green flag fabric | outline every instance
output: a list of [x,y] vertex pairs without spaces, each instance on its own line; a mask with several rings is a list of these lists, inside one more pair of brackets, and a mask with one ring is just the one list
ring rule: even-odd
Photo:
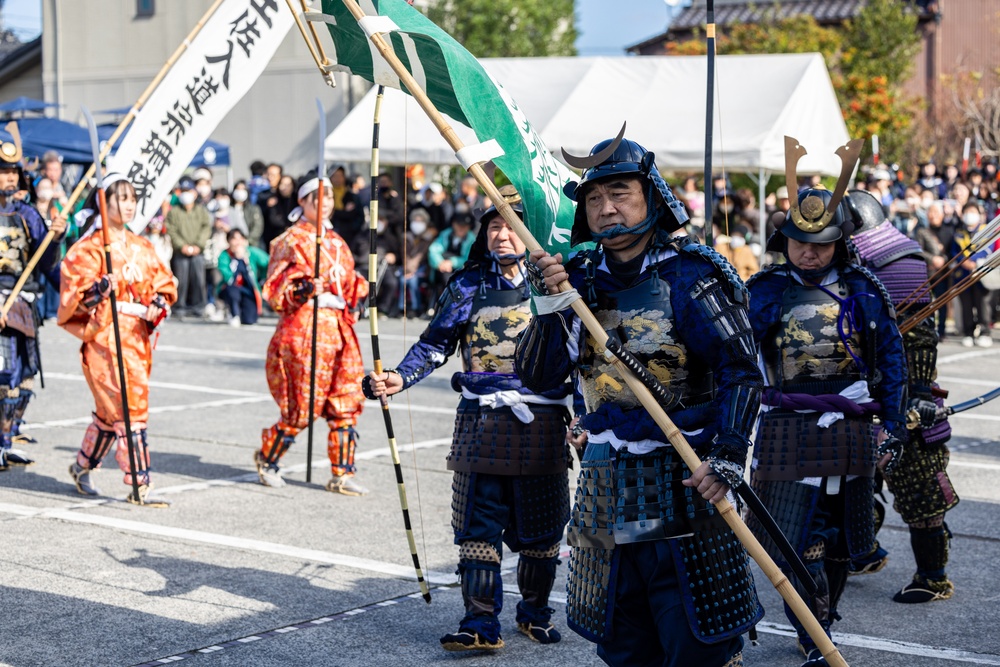
[[[504,153],[492,160],[522,195],[525,223],[537,241],[552,254],[568,251],[575,206],[563,193],[562,186],[575,175],[552,156],[513,99],[464,47],[404,0],[358,0],[366,16],[380,16],[384,19],[374,19],[376,32],[391,31],[384,35],[395,53],[440,112],[470,127],[481,142],[496,141]],[[370,81],[409,92],[384,60],[341,0],[323,0],[322,6],[335,49],[331,56],[336,68],[364,78]]]

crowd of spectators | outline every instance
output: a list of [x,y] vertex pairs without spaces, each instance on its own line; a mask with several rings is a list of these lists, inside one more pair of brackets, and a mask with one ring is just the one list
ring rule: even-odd
[[[210,169],[197,169],[180,180],[144,231],[163,260],[169,263],[178,282],[179,298],[174,310],[175,317],[227,321],[235,326],[253,324],[266,309],[259,292],[266,275],[270,243],[291,225],[287,215],[297,204],[295,193],[297,179],[275,163],[253,162],[249,179],[236,182],[231,190],[215,185]],[[388,171],[378,176],[377,239],[379,312],[389,317],[433,315],[436,300],[450,276],[464,266],[477,231],[476,212],[488,205],[473,177],[461,178],[454,192],[440,182],[427,181],[420,166],[409,168],[400,187]],[[865,168],[854,187],[871,192],[881,202],[892,225],[919,243],[933,272],[968,248],[974,236],[1000,212],[997,165],[990,160],[965,172],[948,163],[941,173],[933,162],[920,165],[910,178],[895,166]],[[704,238],[706,215],[710,209],[716,250],[726,256],[745,280],[758,271],[761,265],[784,258],[760,251],[766,240],[786,219],[790,194],[784,185],[767,194],[762,212],[753,189],[733,187],[726,177],[713,177],[708,200],[695,175],[670,180],[690,214],[689,233]],[[338,165],[329,172],[334,194],[333,228],[347,241],[359,271],[368,272],[371,184]],[[1000,289],[992,291],[979,282],[938,314],[939,334],[959,333],[963,345],[991,345],[993,320],[1000,319]],[[47,221],[64,213],[72,183],[68,182],[58,153],[46,153],[31,176],[31,190],[26,194]],[[970,256],[936,289],[939,294],[976,268],[995,247],[988,247]],[[48,284],[42,300],[44,315],[53,316],[58,305],[57,285]],[[70,217],[65,247],[80,234]],[[800,181],[799,188],[820,186],[821,179],[816,175]],[[764,235],[759,234],[763,215]]]

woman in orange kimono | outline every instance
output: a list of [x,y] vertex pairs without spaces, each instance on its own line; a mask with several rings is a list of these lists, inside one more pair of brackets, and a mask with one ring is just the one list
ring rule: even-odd
[[268,348],[266,367],[269,387],[281,413],[279,421],[263,431],[261,449],[254,455],[261,484],[278,488],[284,485],[278,463],[299,432],[308,427],[313,298],[318,293],[319,310],[314,414],[326,419],[329,425],[328,452],[333,477],[326,485],[327,491],[356,496],[368,493],[354,478],[355,468],[356,424],[364,399],[361,389],[364,368],[357,338],[353,328],[356,318],[351,311],[368,293],[368,282],[356,273],[353,256],[345,240],[334,231],[329,221],[334,208],[332,188],[329,179],[323,178],[323,237],[318,281],[314,280],[315,242],[319,180],[309,177],[298,189],[298,207],[289,214],[289,219],[297,223],[271,243],[268,275],[261,292],[281,318]]
[[93,497],[100,493],[93,480],[92,471],[100,467],[112,444],[116,444],[115,460],[125,473],[124,484],[132,486],[132,479],[122,405],[110,298],[111,290],[115,289],[128,396],[129,415],[135,449],[139,496],[129,495],[128,502],[165,507],[166,501],[150,497],[150,459],[147,445],[148,389],[152,358],[150,334],[167,313],[177,297],[175,282],[170,270],[159,258],[150,242],[129,230],[126,225],[134,218],[137,202],[133,185],[120,174],[110,174],[104,179],[114,275],[108,275],[101,232],[93,233],[102,223],[96,208],[96,190],[77,219],[77,223],[90,222],[90,230],[68,250],[61,267],[61,289],[58,324],[82,340],[81,353],[82,369],[95,400],[93,417],[70,471],[79,493]]

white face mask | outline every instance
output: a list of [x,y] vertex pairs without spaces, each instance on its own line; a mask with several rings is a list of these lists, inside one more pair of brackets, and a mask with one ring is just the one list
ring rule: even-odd
[[235,202],[240,203],[245,202],[248,198],[248,191],[240,189],[233,192],[233,198]]
[[212,191],[210,185],[197,185],[196,190],[199,196],[203,198],[210,196]]
[[972,228],[978,226],[981,220],[979,214],[974,213],[970,213],[965,215],[963,219],[966,226]]
[[228,199],[222,199],[220,200],[216,200],[216,211],[221,214],[229,211],[230,203]]
[[421,221],[412,221],[410,225],[410,229],[412,233],[418,236],[422,234],[426,231],[427,226],[425,222]]
[[730,248],[735,249],[740,248],[746,245],[746,241],[743,237],[739,236],[732,236],[729,241]]
[[53,190],[49,189],[44,189],[38,190],[36,192],[37,199],[40,201],[46,201],[50,200],[53,196]]
[[195,192],[188,190],[180,193],[179,198],[180,203],[184,206],[188,206],[194,203],[197,196]]

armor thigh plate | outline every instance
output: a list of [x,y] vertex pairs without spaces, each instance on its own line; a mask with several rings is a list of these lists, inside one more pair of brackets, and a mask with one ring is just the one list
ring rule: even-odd
[[779,413],[769,412],[762,417],[754,455],[757,460],[755,475],[758,480],[788,481],[814,477],[852,475],[873,478],[875,470],[875,439],[872,423],[857,419],[841,419],[825,429],[817,424],[818,414]]
[[[751,486],[797,554],[802,555],[806,549],[810,524],[815,513],[820,493],[819,487],[792,481],[761,480],[755,472]],[[754,513],[746,513],[746,524],[774,561],[780,565],[788,567],[786,560]]]
[[516,418],[510,407],[494,408],[480,406],[477,401],[462,399],[456,417],[452,447],[447,459],[447,468],[452,471],[479,472],[500,475],[546,475],[564,472],[569,468],[570,455],[565,435],[570,416],[565,406],[536,404],[530,406],[535,418],[527,425]]
[[569,625],[593,642],[607,638],[610,625],[610,601],[614,599],[615,545],[670,538],[691,630],[704,642],[722,641],[742,632],[762,614],[753,585],[748,555],[714,508],[695,491],[680,482],[691,475],[674,450],[666,447],[644,455],[634,455],[622,450],[613,455],[608,443],[587,446],[581,465],[575,501],[567,534],[572,550],[567,584]]
[[900,514],[903,521],[909,524],[929,519],[943,514],[957,505],[959,500],[946,471],[950,451],[944,446],[928,446],[920,439],[914,438],[904,450],[902,459],[890,477],[886,475],[886,482],[893,496],[893,507]]

